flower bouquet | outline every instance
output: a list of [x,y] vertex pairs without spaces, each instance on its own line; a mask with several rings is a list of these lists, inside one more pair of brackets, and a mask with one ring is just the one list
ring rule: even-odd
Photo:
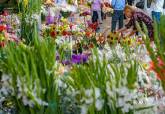
[[114,11],[113,8],[109,7],[103,7],[102,10],[104,13],[109,13],[113,14]]

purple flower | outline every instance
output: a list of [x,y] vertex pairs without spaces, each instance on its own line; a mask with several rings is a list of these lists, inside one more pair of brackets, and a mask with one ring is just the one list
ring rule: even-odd
[[56,57],[57,62],[59,59],[60,61],[60,56],[57,52]]
[[71,64],[70,60],[63,60],[62,63],[64,65],[70,65]]
[[82,54],[74,55],[76,54],[72,55],[72,60],[71,60],[73,64],[75,64],[86,63],[88,59],[88,55]]
[[[64,60],[63,59],[62,64],[66,65],[75,64],[82,64],[87,62],[89,58],[90,55],[82,54],[76,54],[78,55],[74,54],[73,54],[71,59],[69,60]],[[56,54],[56,61],[58,57]]]
[[6,24],[6,28],[8,32],[10,31],[11,27],[9,24]]
[[46,24],[49,24],[47,25],[52,24],[54,23],[54,17],[50,15],[46,16]]

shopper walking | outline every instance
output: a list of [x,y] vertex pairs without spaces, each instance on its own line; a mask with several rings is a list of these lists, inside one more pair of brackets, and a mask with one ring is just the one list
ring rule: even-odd
[[163,11],[164,0],[153,0],[151,4],[152,14],[152,18],[156,20],[158,24],[160,22],[160,18]]
[[123,27],[124,15],[123,11],[125,7],[126,1],[124,0],[112,0],[111,2],[112,8],[113,6],[114,12],[112,17],[111,26],[111,30],[113,33],[116,29],[117,22],[119,22],[119,29]]

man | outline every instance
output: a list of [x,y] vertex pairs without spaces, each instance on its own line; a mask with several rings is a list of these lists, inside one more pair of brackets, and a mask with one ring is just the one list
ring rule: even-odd
[[153,0],[151,4],[152,14],[152,18],[156,20],[157,23],[161,22],[160,21],[161,14],[163,11],[164,0]]
[[112,15],[111,29],[112,32],[116,31],[116,27],[118,21],[119,23],[119,29],[123,28],[124,15],[123,11],[125,7],[126,3],[126,1],[124,0],[112,0],[111,3],[112,6],[114,10],[113,17]]

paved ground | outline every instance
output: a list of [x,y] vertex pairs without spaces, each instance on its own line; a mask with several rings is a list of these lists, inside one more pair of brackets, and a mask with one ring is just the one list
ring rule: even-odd
[[103,24],[100,25],[100,32],[106,32],[104,31],[110,32],[111,22],[111,17],[107,17],[104,21],[103,19]]

